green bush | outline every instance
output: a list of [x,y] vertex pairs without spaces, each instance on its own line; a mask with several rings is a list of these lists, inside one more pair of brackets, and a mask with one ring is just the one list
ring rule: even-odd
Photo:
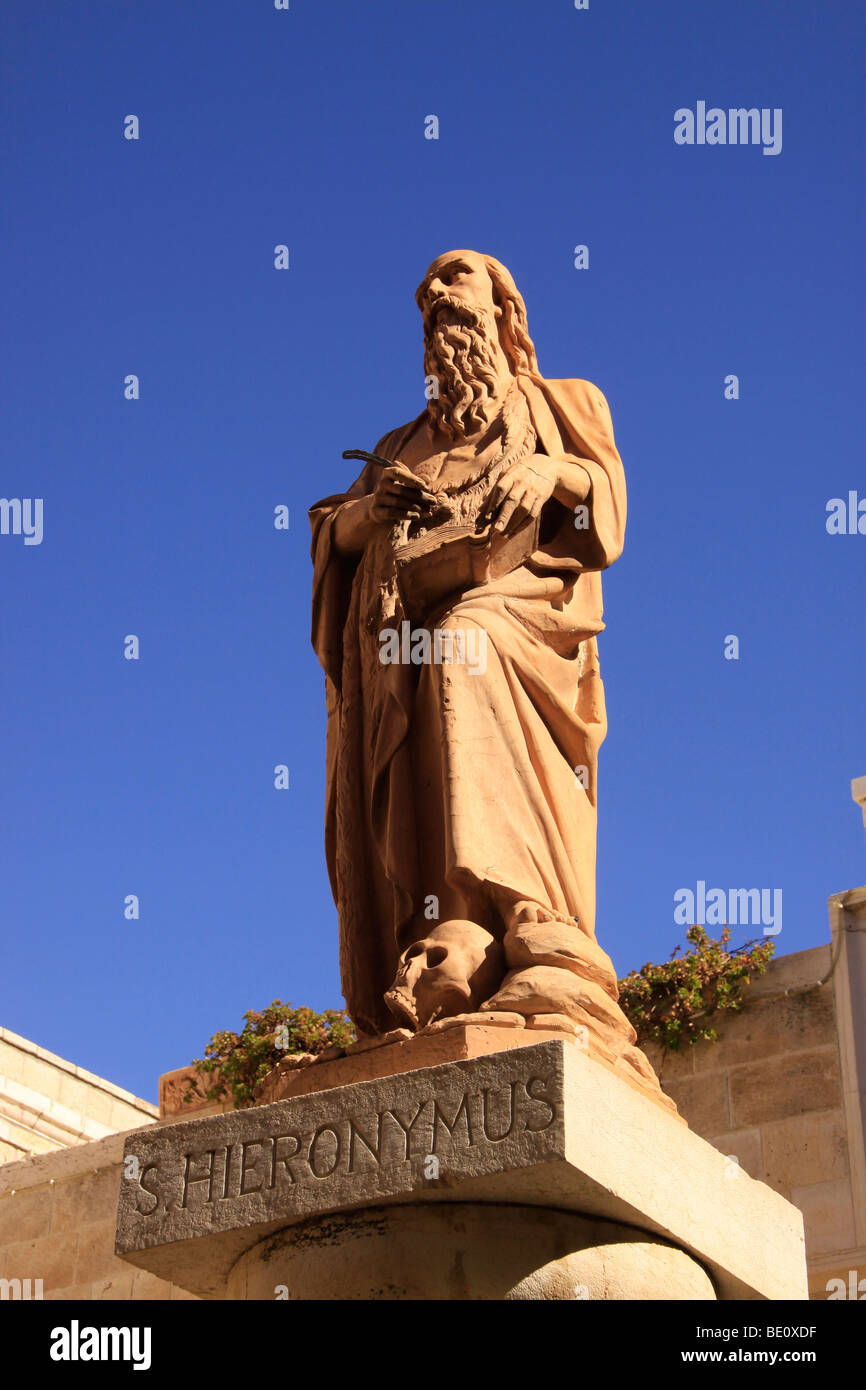
[[[221,1101],[231,1093],[236,1109],[255,1104],[258,1090],[267,1074],[287,1055],[303,1053],[319,1054],[331,1046],[344,1047],[355,1040],[354,1026],[344,1011],[331,1009],[320,1013],[306,1007],[295,1008],[289,1003],[275,1000],[263,1011],[248,1010],[243,1016],[245,1021],[242,1032],[222,1031],[214,1034],[205,1049],[205,1058],[193,1060],[192,1065],[200,1075],[215,1077],[204,1093],[208,1101]],[[197,1093],[191,1082],[183,1102],[189,1103]]]
[[710,1020],[721,1011],[736,1011],[742,1007],[742,988],[751,978],[765,972],[773,954],[774,941],[761,939],[747,942],[733,951],[729,951],[730,928],[726,926],[717,940],[709,937],[703,926],[688,927],[686,937],[692,948],[680,956],[681,947],[677,946],[668,962],[660,965],[649,963],[619,981],[620,1004],[636,1030],[638,1045],[651,1040],[674,1052],[700,1041],[716,1041],[718,1036]]

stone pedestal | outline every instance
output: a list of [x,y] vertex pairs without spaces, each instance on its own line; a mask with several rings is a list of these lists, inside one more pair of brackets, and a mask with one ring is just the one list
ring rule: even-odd
[[698,1261],[684,1251],[639,1229],[540,1206],[442,1202],[377,1208],[313,1219],[288,1228],[253,1248],[236,1263],[227,1281],[229,1299],[386,1300],[488,1300],[660,1299],[716,1300],[713,1282]]
[[207,1298],[530,1299],[537,1298],[782,1299],[807,1297],[802,1218],[796,1208],[745,1173],[681,1123],[568,1042],[558,1039],[353,1084],[239,1111],[136,1132],[127,1139],[118,1218],[117,1255]]

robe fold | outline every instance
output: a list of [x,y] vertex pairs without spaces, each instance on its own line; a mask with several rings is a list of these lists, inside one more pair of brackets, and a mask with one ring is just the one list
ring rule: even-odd
[[[533,902],[594,940],[597,752],[607,727],[594,637],[603,629],[600,573],[622,553],[626,510],[625,483],[606,401],[596,386],[581,380],[550,381],[522,372],[516,379],[529,407],[539,452],[580,462],[592,479],[585,509],[574,514],[552,497],[542,511],[538,548],[511,573],[452,596],[426,624],[442,631],[476,628],[486,662],[483,672],[454,660],[445,664],[381,663],[380,633],[407,622],[396,584],[389,529],[381,526],[362,554],[342,557],[333,546],[333,519],[344,502],[373,492],[378,472],[368,464],[348,492],[325,498],[310,510],[314,570],[312,641],[326,676],[328,719],[326,766],[326,854],[340,925],[341,977],[348,1010],[365,1034],[394,1026],[383,996],[393,980],[400,952],[438,921],[467,917],[502,938],[511,904]],[[426,421],[426,413],[382,438],[374,452],[396,461],[405,442]]]

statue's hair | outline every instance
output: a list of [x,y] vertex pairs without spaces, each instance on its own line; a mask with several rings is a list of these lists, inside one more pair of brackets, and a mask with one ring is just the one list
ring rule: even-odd
[[526,371],[539,376],[539,368],[535,348],[528,331],[526,305],[508,269],[491,255],[481,255],[493,286],[494,301],[503,310],[503,317],[500,323],[500,333],[506,355],[513,372]]

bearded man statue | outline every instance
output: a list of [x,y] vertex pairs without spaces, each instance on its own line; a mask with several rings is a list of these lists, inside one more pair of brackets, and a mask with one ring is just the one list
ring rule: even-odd
[[340,925],[341,977],[348,1010],[362,1034],[373,1037],[401,1024],[413,1030],[485,1022],[580,1035],[590,1054],[661,1101],[657,1080],[617,1002],[616,973],[594,936],[597,757],[607,727],[595,636],[603,629],[601,573],[622,551],[626,510],[624,478],[605,397],[585,380],[544,380],[539,371],[522,298],[505,266],[488,255],[456,250],[433,261],[415,295],[423,319],[428,405],[417,418],[383,436],[349,491],[323,499],[310,510],[314,572],[312,641],[328,679],[326,854]]

